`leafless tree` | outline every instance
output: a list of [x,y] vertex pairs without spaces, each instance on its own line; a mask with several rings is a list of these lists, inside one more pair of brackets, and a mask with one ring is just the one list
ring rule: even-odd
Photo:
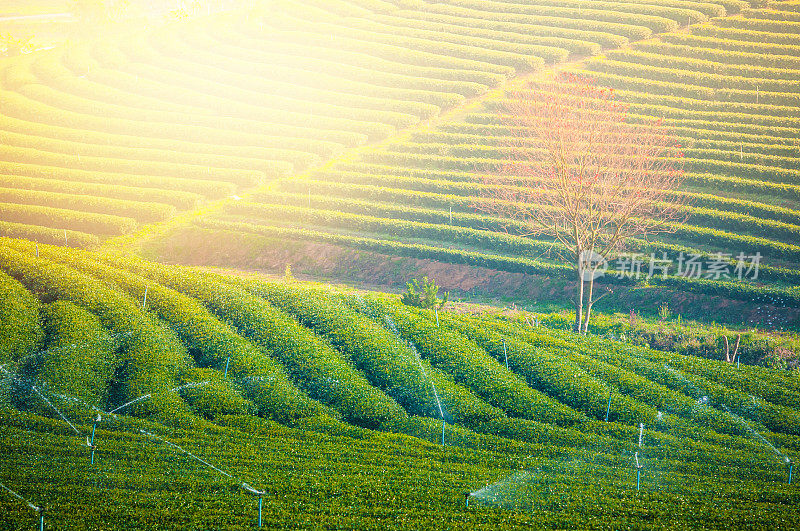
[[671,222],[686,220],[678,194],[671,193],[681,185],[683,177],[681,147],[660,120],[631,123],[626,105],[616,100],[611,89],[599,87],[591,80],[566,74],[560,74],[544,82],[511,93],[499,113],[509,132],[503,147],[505,162],[494,172],[484,177],[492,200],[476,203],[478,208],[522,224],[528,236],[553,238],[554,252],[575,266],[576,290],[574,331],[586,333],[593,305],[609,291],[597,296],[593,285],[599,269],[616,256],[632,238],[646,239],[656,233],[669,231]]

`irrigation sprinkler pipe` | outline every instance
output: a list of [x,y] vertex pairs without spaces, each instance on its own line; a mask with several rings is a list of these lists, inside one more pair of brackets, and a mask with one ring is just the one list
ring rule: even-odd
[[637,471],[637,493],[640,489],[640,486],[641,470],[644,466],[640,464],[638,460],[638,450],[635,454],[635,464]]
[[225,368],[224,377],[227,378],[229,366],[230,358],[230,356],[228,356],[226,362]]
[[611,405],[611,402],[612,396],[610,392],[609,395],[607,410],[605,418],[605,422],[609,422],[610,409]]
[[91,439],[87,441],[89,447],[91,451],[90,464],[93,465],[95,460],[95,451],[97,447],[94,443],[95,436],[97,424],[101,422],[102,418],[100,414],[98,414],[93,424]]
[[262,525],[262,514],[263,496],[268,492],[257,490],[245,482],[237,478],[230,473],[223,470],[213,465],[207,461],[201,458],[178,445],[167,440],[159,436],[139,428],[139,432],[165,444],[187,455],[191,458],[205,465],[222,475],[239,483],[242,489],[249,493],[259,497],[258,507],[259,513],[258,521],[260,528]]
[[507,369],[509,369],[508,360],[506,342],[504,338],[503,341],[503,347],[505,359],[505,364]]
[[443,447],[445,444],[445,431],[446,423],[444,419],[442,419],[442,441],[441,443]]
[[469,500],[472,494],[471,492],[465,492],[464,494],[465,500],[465,504],[466,508],[469,508]]
[[242,483],[241,487],[249,493],[258,496],[258,527],[261,528],[263,524],[262,514],[263,500],[263,496],[268,493],[265,491],[259,491],[255,489],[246,483]]
[[791,485],[792,479],[793,465],[793,461],[789,461],[789,468],[788,479],[787,483]]

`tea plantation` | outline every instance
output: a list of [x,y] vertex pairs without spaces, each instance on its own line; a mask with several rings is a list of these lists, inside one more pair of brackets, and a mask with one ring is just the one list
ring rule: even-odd
[[[683,2],[655,7],[647,15],[650,27],[623,32],[632,44],[555,68],[588,77],[614,89],[618,100],[628,105],[629,121],[640,122],[658,118],[676,134],[685,155],[685,183],[672,196],[684,202],[685,223],[672,223],[669,233],[653,239],[631,242],[628,251],[641,255],[646,270],[651,256],[668,256],[674,263],[669,275],[652,278],[648,284],[701,297],[719,297],[748,306],[797,307],[800,255],[798,189],[800,163],[798,114],[797,5],[792,2],[771,2],[756,8],[738,4],[713,5]],[[532,77],[517,80],[427,127],[415,127],[375,147],[348,154],[298,176],[283,177],[237,201],[228,201],[219,211],[193,219],[195,236],[222,242],[232,237],[255,250],[275,249],[275,241],[295,240],[530,275],[532,279],[571,278],[572,272],[553,256],[560,248],[544,236],[530,237],[530,227],[487,212],[497,200],[484,176],[497,171],[512,154],[507,108],[525,95]],[[443,20],[482,27],[478,21],[533,21],[547,2],[449,2],[435,5]],[[719,264],[729,272],[719,275],[707,269],[697,278],[678,277],[674,262],[681,255]],[[737,282],[736,258],[757,255],[762,256],[757,282]],[[193,231],[182,229],[173,239],[155,244],[153,255],[187,260],[185,255],[167,250]],[[796,318],[769,320],[773,326],[797,326]],[[630,285],[632,278],[605,277],[610,284]],[[686,21],[692,25],[675,32]]]
[[[583,337],[506,318],[420,310],[402,305],[396,297],[287,280],[278,282],[153,263],[125,255],[79,251],[3,238],[0,242],[0,285],[3,295],[0,372],[0,482],[38,507],[52,528],[254,528],[258,522],[257,498],[247,489],[263,490],[262,524],[282,528],[521,528],[677,528],[796,528],[798,524],[796,483],[789,484],[789,466],[800,452],[800,381],[794,373],[681,356],[596,337]],[[38,514],[6,492],[0,498],[0,525],[6,528],[34,528]],[[636,462],[643,466],[637,492]]]
[[[0,529],[283,529],[799,529],[800,373],[756,365],[797,361],[800,302],[800,3],[796,0],[264,0],[161,5],[140,21],[114,9],[153,2],[93,2],[102,9],[87,15],[91,2],[11,1],[0,9],[0,268]],[[628,250],[642,257],[695,257],[718,272],[633,278],[612,265],[599,285],[614,290],[597,308],[625,314],[596,315],[587,336],[569,332],[569,317],[450,304],[436,311],[406,306],[391,292],[425,266],[444,273],[436,281],[471,286],[497,278],[517,287],[498,294],[525,304],[567,304],[574,270],[556,258],[560,246],[493,212],[498,200],[488,180],[510,157],[509,109],[558,71],[590,78],[612,90],[634,124],[660,119],[680,141],[686,180],[669,195],[681,204],[683,219],[653,239],[631,239]],[[295,280],[288,264],[301,276],[366,284],[381,292]],[[723,342],[736,342],[741,364],[718,361]],[[742,279],[741,256],[760,260],[757,275]],[[285,270],[282,281],[244,272]],[[715,322],[757,326],[732,333]],[[29,47],[24,33],[46,27]],[[662,309],[660,320],[638,323],[649,313]],[[231,267],[221,271],[165,263]]]

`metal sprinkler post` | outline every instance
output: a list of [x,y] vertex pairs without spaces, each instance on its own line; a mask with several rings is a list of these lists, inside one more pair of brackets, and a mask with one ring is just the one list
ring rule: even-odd
[[790,460],[787,460],[787,464],[789,465],[788,479],[787,483],[790,484],[791,484],[792,480],[793,464],[794,463]]
[[468,509],[469,507],[469,500],[472,494],[471,492],[464,492],[465,501],[465,505]]
[[446,423],[444,419],[442,419],[442,441],[441,443],[443,447],[445,444],[445,433]]
[[268,493],[265,491],[259,491],[255,489],[246,483],[242,483],[242,486],[246,491],[255,496],[258,496],[258,527],[261,528],[262,526],[262,516],[263,496]]
[[94,459],[96,447],[94,443],[95,436],[97,424],[101,422],[102,418],[100,414],[98,414],[93,424],[92,433],[90,441],[87,441],[88,445],[91,450],[91,457],[90,464],[94,465]]
[[605,422],[608,422],[609,420],[610,411],[612,395],[609,392],[609,396],[607,410],[605,418]]
[[507,351],[506,342],[504,338],[503,340],[503,347],[505,359],[505,364],[507,369],[509,368],[508,363]]
[[228,356],[226,362],[225,368],[224,377],[227,378],[229,366],[230,358],[230,356]]
[[640,480],[641,470],[644,466],[640,464],[638,460],[638,450],[635,454],[635,465],[637,469],[637,491],[641,490],[640,489]]

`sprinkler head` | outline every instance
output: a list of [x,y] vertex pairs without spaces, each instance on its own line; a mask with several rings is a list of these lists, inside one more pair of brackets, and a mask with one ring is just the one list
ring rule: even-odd
[[95,420],[96,423],[98,423],[102,421],[102,418],[100,414],[98,412],[97,418]]
[[465,502],[466,507],[469,507],[469,500],[472,494],[471,492],[464,492]]
[[245,483],[243,483],[242,486],[247,492],[255,496],[263,496],[267,494],[267,491],[260,491]]

